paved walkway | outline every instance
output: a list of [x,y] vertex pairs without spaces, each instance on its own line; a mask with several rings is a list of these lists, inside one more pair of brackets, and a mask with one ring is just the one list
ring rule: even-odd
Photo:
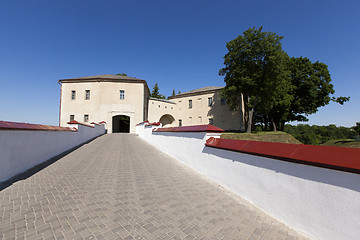
[[235,198],[225,190],[210,182],[178,161],[167,156],[135,135],[129,134],[108,134],[90,142],[25,180],[19,181],[0,191],[0,239],[197,239],[302,239],[303,237],[250,205],[246,202]]

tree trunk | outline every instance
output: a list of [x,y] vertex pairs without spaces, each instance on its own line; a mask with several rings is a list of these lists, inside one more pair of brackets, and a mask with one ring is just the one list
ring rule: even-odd
[[248,115],[249,117],[247,124],[247,128],[246,131],[247,133],[251,133],[252,126],[252,122],[254,110],[254,107],[252,107],[249,111]]
[[[253,116],[255,108],[258,98],[258,94],[257,94],[254,101],[253,105],[250,110],[249,108],[248,115],[248,119],[246,132],[249,133],[251,133],[252,127]],[[248,103],[250,102],[250,98],[248,95]]]
[[273,131],[277,131],[277,129],[276,125],[274,121],[272,121],[273,129]]

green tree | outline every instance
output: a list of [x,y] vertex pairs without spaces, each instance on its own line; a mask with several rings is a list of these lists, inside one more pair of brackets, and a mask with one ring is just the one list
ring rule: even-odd
[[270,112],[274,105],[286,98],[289,87],[287,83],[288,78],[287,67],[288,56],[282,49],[280,41],[283,37],[271,32],[263,32],[261,26],[259,29],[251,28],[247,30],[241,35],[226,44],[228,52],[224,57],[224,61],[225,67],[219,71],[219,75],[225,76],[224,80],[226,85],[222,92],[222,96],[224,97],[232,110],[239,110],[244,102],[245,114],[244,112],[246,132],[251,132],[253,122],[254,112],[258,106],[258,102],[262,102],[262,107],[261,112]]
[[129,76],[125,73],[118,73],[114,75],[125,76]]
[[356,125],[353,127],[351,128],[357,133],[355,134],[360,135],[360,122],[356,122]]
[[155,84],[152,91],[150,96],[154,98],[163,99],[165,99],[165,96],[159,93],[159,90],[158,83],[155,83]]
[[327,105],[331,100],[342,104],[350,99],[347,97],[330,97],[330,94],[334,94],[335,91],[331,82],[331,77],[326,64],[318,62],[313,63],[307,58],[299,57],[301,58],[291,58],[289,66],[290,74],[290,82],[292,86],[291,91],[292,99],[287,121],[308,121],[307,115],[317,112],[318,108]]
[[171,96],[175,96],[176,94],[175,93],[175,89],[173,89],[172,94]]

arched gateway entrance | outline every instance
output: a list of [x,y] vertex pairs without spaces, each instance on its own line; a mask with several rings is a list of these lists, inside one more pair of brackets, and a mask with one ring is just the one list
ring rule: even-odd
[[166,114],[162,116],[159,120],[160,123],[161,121],[162,126],[168,125],[172,124],[175,120],[173,116],[169,114]]
[[118,132],[125,133],[129,133],[130,131],[130,118],[129,116],[121,115],[117,115],[112,117],[112,132],[115,133],[120,133]]

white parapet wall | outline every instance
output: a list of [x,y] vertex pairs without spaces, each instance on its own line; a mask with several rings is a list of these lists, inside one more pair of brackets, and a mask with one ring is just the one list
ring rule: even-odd
[[87,125],[79,123],[69,124],[69,128],[48,126],[44,125],[28,124],[0,121],[0,183],[6,181],[15,176],[64,152],[82,144],[105,133],[105,124],[99,124]]
[[[222,139],[207,139],[212,136],[220,134],[197,131],[189,131],[185,128],[170,128],[166,129],[144,123],[137,126],[137,132],[139,136],[159,149],[189,166],[203,175],[232,191],[283,223],[313,239],[358,239],[360,235],[360,149],[350,149],[300,145],[267,143],[233,140],[228,140],[218,148],[216,141],[221,143]],[[323,153],[330,158],[323,160],[315,160]],[[338,165],[337,156],[343,156],[340,160],[346,163]],[[244,146],[242,151],[250,149],[248,153],[235,150]],[[278,158],[267,156],[272,153]]]

